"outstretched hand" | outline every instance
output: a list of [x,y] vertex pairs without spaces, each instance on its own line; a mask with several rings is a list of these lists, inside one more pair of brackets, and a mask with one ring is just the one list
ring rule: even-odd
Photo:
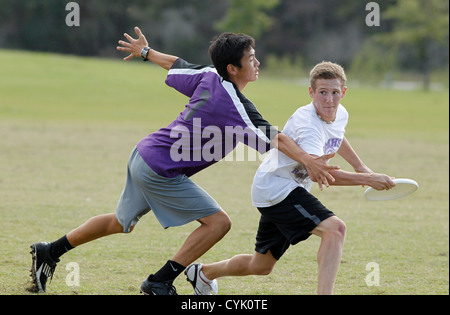
[[126,61],[130,60],[136,57],[141,57],[141,52],[143,48],[148,46],[148,42],[138,27],[133,28],[138,36],[138,39],[136,39],[132,38],[129,34],[125,33],[124,35],[128,42],[121,40],[120,39],[118,43],[123,46],[119,46],[118,45],[117,50],[129,53],[131,54],[124,58],[125,62]]

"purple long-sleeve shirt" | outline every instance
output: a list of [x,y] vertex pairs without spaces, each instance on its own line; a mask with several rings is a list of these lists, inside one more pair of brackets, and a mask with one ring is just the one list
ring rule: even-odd
[[252,102],[245,97],[232,82],[222,79],[214,68],[190,64],[182,59],[178,59],[169,71],[166,84],[190,98],[190,100],[185,109],[171,124],[149,135],[139,142],[137,146],[139,152],[144,160],[158,175],[171,178],[183,174],[189,177],[224,158],[228,153],[232,152],[239,142],[243,143],[253,148],[262,154],[271,149],[270,142],[279,132],[261,116]]

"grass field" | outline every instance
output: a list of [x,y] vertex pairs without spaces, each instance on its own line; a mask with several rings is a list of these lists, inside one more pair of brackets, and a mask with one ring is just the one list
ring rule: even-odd
[[[141,62],[123,63],[118,55],[117,61],[0,50],[0,231],[0,294],[28,294],[30,262],[29,245],[37,241],[53,241],[94,215],[113,212],[126,179],[126,166],[130,152],[137,142],[149,133],[169,123],[184,107],[186,98],[164,85],[166,71]],[[449,92],[398,91],[363,88],[352,89],[350,80],[348,93],[343,103],[351,114],[347,137],[366,164],[374,170],[395,176],[414,178],[421,187],[413,196],[391,202],[367,202],[363,196],[364,189],[359,187],[331,188],[321,193],[315,186],[312,191],[347,224],[348,232],[341,265],[336,284],[335,294],[449,294]],[[150,272],[154,272],[174,253],[197,224],[163,230],[152,214],[147,214],[131,235],[116,235],[87,244],[64,256],[48,289],[48,294],[137,294],[139,285]],[[251,205],[250,185],[259,162],[221,162],[192,178],[211,193],[229,214],[234,224],[228,235],[199,261],[207,263],[225,259],[240,253],[252,253],[259,214]],[[220,294],[254,294],[259,295],[314,294],[316,289],[316,254],[320,239],[311,237],[308,241],[290,248],[268,277],[226,278],[219,280]],[[255,103],[266,118],[281,128],[296,108],[310,102],[306,87],[262,77],[259,81],[248,86],[244,94]],[[369,273],[365,267],[373,261],[380,266],[379,286],[368,286],[365,280]],[[65,282],[71,271],[65,267],[75,261],[80,267],[80,286],[69,287]],[[180,294],[192,294],[191,286],[181,276],[175,283]],[[341,159],[336,158],[333,163],[349,169]]]

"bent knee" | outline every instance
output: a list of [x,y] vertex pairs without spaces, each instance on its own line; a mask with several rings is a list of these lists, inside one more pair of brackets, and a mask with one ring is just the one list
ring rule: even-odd
[[338,218],[337,217],[329,233],[332,233],[333,236],[338,239],[342,241],[346,240],[345,239],[347,228],[345,222]]
[[231,229],[232,223],[229,217],[226,213],[226,212],[222,210],[210,216],[199,221],[201,222],[201,223],[206,225],[210,227],[210,228],[213,232],[218,234],[225,235]]
[[255,275],[266,276],[270,274],[273,270],[273,266],[254,266],[253,270],[254,272],[253,274]]
[[335,216],[333,216],[322,222],[320,227],[322,232],[323,236],[332,237],[338,239],[345,239],[347,229],[346,225],[344,221]]
[[249,268],[252,270],[251,274],[255,275],[266,276],[272,273],[274,267],[277,261],[273,257],[269,252],[268,254],[264,254],[264,255],[257,253],[252,257]]
[[336,217],[335,216],[335,220],[334,227],[335,233],[339,234],[341,237],[345,237],[347,229],[347,227],[344,221]]
[[250,266],[250,270],[251,270],[250,274],[254,275],[265,276],[269,275],[273,271],[274,265],[264,264],[257,264],[253,262],[252,262]]
[[134,228],[136,227],[134,226],[130,226],[129,230],[127,231],[123,231],[124,234],[131,234],[129,233],[133,232]]
[[115,215],[111,220],[110,227],[110,229],[115,231],[115,233],[119,233],[128,234],[132,232],[134,230],[135,226],[135,225],[130,226],[127,232],[126,229],[119,221]]
[[219,222],[217,223],[220,228],[221,232],[224,234],[228,233],[230,231],[232,224],[232,222],[228,215],[224,212],[222,213],[225,215],[222,215]]

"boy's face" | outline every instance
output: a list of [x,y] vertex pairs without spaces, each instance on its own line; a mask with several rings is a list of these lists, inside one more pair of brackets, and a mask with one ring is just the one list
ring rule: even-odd
[[259,75],[259,67],[260,63],[257,59],[255,54],[255,50],[252,48],[245,50],[241,63],[242,67],[240,68],[235,66],[229,65],[231,67],[229,72],[231,80],[236,84],[239,85],[237,82],[245,84],[249,82],[253,82],[257,80]]
[[309,87],[309,94],[312,99],[317,113],[324,121],[329,122],[333,122],[336,118],[336,114],[341,100],[345,95],[347,88],[341,84],[341,80],[337,79],[317,79],[315,83],[316,87],[314,91],[312,87]]

